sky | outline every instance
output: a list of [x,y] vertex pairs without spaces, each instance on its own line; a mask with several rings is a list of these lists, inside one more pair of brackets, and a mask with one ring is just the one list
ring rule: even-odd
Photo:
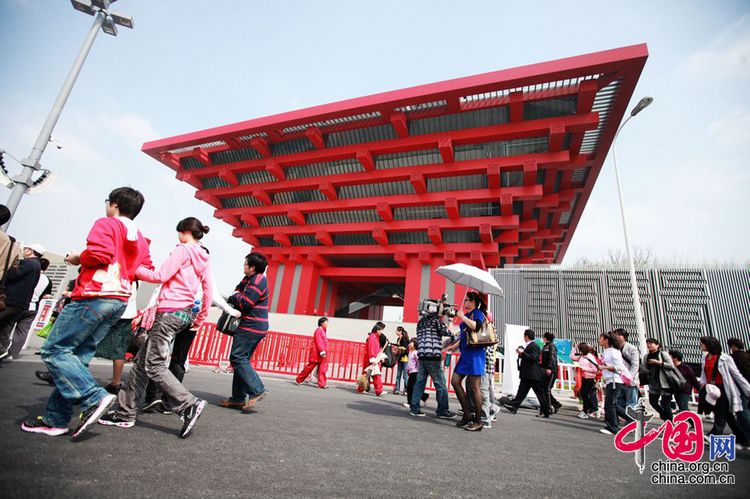
[[[23,241],[39,242],[58,255],[81,248],[93,220],[104,215],[104,200],[111,189],[127,184],[144,192],[146,203],[136,222],[151,240],[155,262],[162,262],[177,242],[175,224],[182,218],[195,215],[212,229],[203,241],[212,251],[215,276],[226,292],[239,280],[248,246],[231,236],[231,227],[213,217],[213,208],[193,198],[194,188],[175,180],[173,171],[139,151],[146,141],[359,96],[646,42],[650,55],[630,105],[649,94],[655,102],[623,130],[617,148],[632,244],[649,249],[656,258],[683,262],[716,261],[750,261],[746,198],[750,176],[744,157],[750,156],[750,85],[750,3],[745,1],[555,2],[441,0],[419,1],[327,1],[119,0],[112,8],[135,17],[135,30],[122,29],[116,38],[100,32],[52,136],[64,147],[49,146],[41,163],[58,174],[47,190],[24,198],[8,232]],[[20,159],[27,156],[91,24],[92,18],[74,10],[67,0],[0,0],[0,147]],[[562,263],[601,259],[624,246],[610,153]],[[6,158],[11,174],[21,167]]]

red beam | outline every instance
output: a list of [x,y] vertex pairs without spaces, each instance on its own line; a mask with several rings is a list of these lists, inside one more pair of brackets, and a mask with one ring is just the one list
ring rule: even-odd
[[427,193],[426,181],[424,175],[420,173],[414,173],[410,175],[410,181],[414,189],[417,194],[423,194]]
[[[373,236],[375,237],[374,231],[399,232],[407,232],[425,230],[426,226],[425,220],[396,220],[388,222],[365,222],[354,224],[347,223],[274,227],[259,227],[251,230],[255,236],[271,236],[281,230],[288,235],[295,235],[314,234],[318,231],[324,231],[334,234],[353,234],[373,231]],[[455,219],[434,219],[429,221],[429,225],[442,229],[475,229],[485,224],[488,228],[509,229],[516,229],[523,223],[519,223],[519,217],[515,215],[505,217],[501,216],[485,217],[470,217]]]
[[294,223],[299,226],[305,226],[306,224],[305,218],[303,214],[297,210],[292,209],[288,211],[287,216]]
[[392,211],[389,205],[385,201],[377,204],[376,210],[381,219],[386,222],[394,221]]
[[317,127],[308,127],[304,132],[305,135],[315,148],[319,150],[325,148],[325,142],[323,134],[321,130]]
[[320,230],[315,232],[315,239],[325,246],[330,247],[334,247],[333,241],[331,235],[327,231]]
[[224,180],[232,186],[239,186],[239,181],[236,174],[232,171],[227,169],[219,173],[219,177]]
[[383,246],[387,246],[389,243],[387,235],[383,228],[373,228],[372,231],[372,237],[379,245]]
[[288,248],[292,246],[291,241],[288,235],[284,233],[274,233],[273,236],[273,240],[283,246]]
[[500,164],[494,163],[487,166],[488,188],[497,188],[501,187],[500,170]]
[[439,227],[435,226],[436,225],[432,225],[428,227],[427,233],[428,231],[428,236],[432,243],[436,245],[442,244],[443,240],[442,237],[442,233]]
[[399,137],[404,138],[409,136],[407,121],[407,119],[404,113],[399,111],[391,114],[390,119],[392,125],[396,133]]
[[326,197],[330,201],[334,201],[338,200],[336,188],[329,182],[325,182],[320,184],[319,189]]
[[509,97],[510,101],[509,108],[510,106],[510,122],[512,123],[523,122],[523,115],[524,97],[523,92],[519,91],[511,93]]
[[[526,186],[504,187],[496,189],[481,189],[458,191],[426,193],[421,195],[415,194],[408,195],[388,196],[387,200],[391,208],[446,204],[446,210],[451,208],[447,204],[448,199],[455,199],[458,203],[471,202],[469,203],[496,202],[503,194],[510,195],[515,200],[533,200],[540,199],[543,195],[542,186],[538,185]],[[299,203],[294,203],[294,208],[304,213],[343,210],[375,209],[378,203],[383,201],[383,197],[341,199],[334,206],[328,201],[318,201]],[[249,210],[257,216],[284,215],[288,209],[289,205],[268,205],[259,207],[227,208],[221,213],[240,214]],[[445,198],[448,193],[450,198]]]
[[271,156],[271,151],[269,146],[267,140],[261,137],[255,137],[249,141],[249,145],[259,153],[263,158],[267,158]]
[[[566,131],[572,132],[596,129],[599,121],[598,113],[541,119],[479,128],[475,128],[375,142],[366,144],[369,151],[374,155],[410,151],[422,149],[435,148],[441,139],[450,138],[454,146],[459,145],[542,136],[548,135],[553,125],[564,123]],[[287,155],[283,158],[283,166],[289,166],[314,162],[330,161],[356,157],[357,152],[363,149],[363,143],[347,146]],[[262,169],[265,164],[265,160],[249,160],[221,166],[240,169],[244,171]],[[197,169],[201,176],[215,176],[215,167]]]
[[[365,170],[366,171],[371,172],[375,170],[375,163],[371,153],[367,150],[362,149],[355,154],[357,159]],[[359,174],[360,181],[363,178],[361,174]]]
[[454,163],[454,153],[453,146],[452,142],[450,138],[443,138],[438,141],[438,148],[444,163]]
[[286,180],[286,175],[283,169],[278,162],[274,161],[269,161],[266,166],[266,170],[279,181],[283,181]]
[[269,207],[273,204],[270,196],[265,190],[259,189],[254,189],[252,196],[259,200],[263,205]]

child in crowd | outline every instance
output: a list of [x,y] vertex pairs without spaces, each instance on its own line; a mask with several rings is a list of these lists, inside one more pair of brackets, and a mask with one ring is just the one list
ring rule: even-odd
[[41,350],[42,358],[51,374],[56,387],[49,398],[45,414],[22,424],[23,431],[56,436],[68,433],[74,405],[80,404],[82,410],[79,424],[71,437],[76,438],[98,421],[114,402],[116,397],[105,390],[90,373],[88,367],[98,344],[122,315],[132,292],[132,285],[137,268],[153,269],[148,243],[132,220],[140,213],[145,199],[140,192],[127,186],[112,190],[105,202],[106,217],[97,219],[87,237],[86,249],[79,254],[69,252],[65,261],[70,265],[81,265],[81,271],[71,296],[72,302],[62,310]]
[[[407,403],[403,403],[404,407],[409,408],[412,397],[415,383],[416,385],[417,374],[419,367],[418,353],[417,349],[418,345],[416,339],[412,339],[408,344],[408,359],[406,369],[408,376],[407,384],[406,388],[407,392]],[[423,404],[428,398],[430,394],[424,393],[421,398]]]

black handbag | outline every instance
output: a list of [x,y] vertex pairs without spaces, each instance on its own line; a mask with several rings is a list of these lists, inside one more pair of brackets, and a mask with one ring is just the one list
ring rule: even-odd
[[223,311],[217,323],[216,328],[220,332],[229,336],[234,336],[240,324],[241,318],[233,316]]

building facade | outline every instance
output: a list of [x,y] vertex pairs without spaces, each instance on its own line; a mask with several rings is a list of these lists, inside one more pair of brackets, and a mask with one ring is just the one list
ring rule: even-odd
[[[505,298],[494,298],[492,306],[497,323],[527,325],[539,334],[550,331],[558,337],[596,345],[599,333],[622,327],[631,333],[630,341],[637,345],[636,324],[628,270],[527,270],[514,268],[491,270],[494,276],[505,292]],[[685,360],[692,363],[700,362],[699,337],[704,336],[717,336],[726,352],[728,337],[738,337],[747,343],[750,338],[750,270],[743,270],[686,269],[637,270],[637,278],[647,336],[657,338],[664,347],[678,349],[686,355]]]
[[234,227],[234,235],[269,257],[268,277],[272,290],[272,312],[379,319],[383,305],[403,305],[405,321],[416,321],[418,300],[447,293],[453,301],[464,292],[433,272],[440,265],[463,261],[486,269],[511,264],[548,264],[561,262],[648,56],[646,45],[638,45],[373,95],[219,127],[146,143],[142,150],[175,171],[178,179],[195,187],[197,198],[215,207],[215,216]]

